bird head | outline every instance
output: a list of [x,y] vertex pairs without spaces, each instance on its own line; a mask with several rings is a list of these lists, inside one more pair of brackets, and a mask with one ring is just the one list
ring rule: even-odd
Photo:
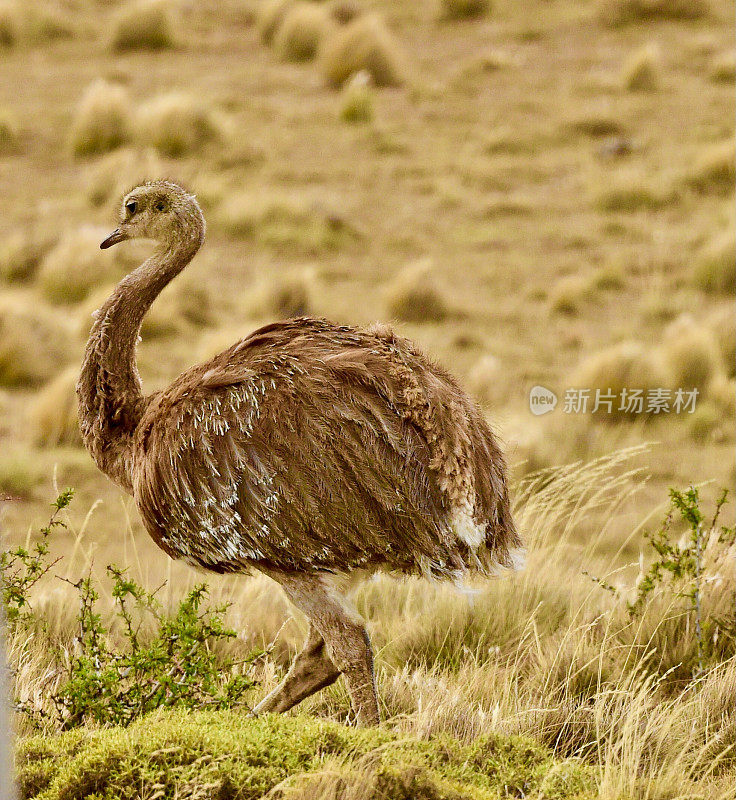
[[120,242],[133,238],[152,239],[167,248],[193,237],[197,237],[201,241],[204,235],[204,221],[202,213],[194,195],[190,194],[177,184],[169,181],[160,180],[147,182],[136,187],[126,194],[122,202],[119,227],[99,245],[101,249],[106,249]]

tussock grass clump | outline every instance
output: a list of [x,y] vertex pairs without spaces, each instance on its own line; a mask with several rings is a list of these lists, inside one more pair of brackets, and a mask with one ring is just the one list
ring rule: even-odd
[[595,404],[596,391],[600,392],[600,396],[613,393],[614,397],[610,412],[607,405],[602,405],[595,414],[600,419],[618,421],[646,414],[646,396],[641,411],[634,407],[630,410],[621,407],[620,399],[624,390],[628,391],[636,389],[643,390],[644,395],[651,389],[671,387],[672,377],[660,354],[635,341],[627,341],[603,349],[586,357],[576,370],[570,383],[571,387],[588,389],[590,393],[588,406],[591,410]]
[[478,359],[469,372],[467,378],[467,387],[480,404],[487,406],[492,406],[502,403],[508,395],[508,388],[509,376],[505,371],[499,358],[490,354],[485,354]]
[[106,229],[90,226],[84,226],[78,229],[67,232],[43,260],[38,272],[38,287],[46,299],[55,304],[72,304],[84,300],[92,290],[100,285],[116,278],[121,274],[121,260],[125,256],[114,253],[113,249],[100,250],[99,244],[110,232]]
[[163,174],[163,164],[154,148],[141,149],[121,148],[105,155],[92,166],[86,178],[85,187],[86,196],[92,206],[100,207],[112,202],[117,205],[124,193],[134,186],[140,184],[154,176]]
[[705,0],[601,0],[599,11],[601,19],[608,25],[614,27],[645,22],[654,22],[660,20],[670,20],[691,21],[701,19],[707,16],[710,11],[709,3]]
[[353,75],[343,88],[340,107],[340,117],[343,121],[351,123],[367,123],[373,119],[374,107],[374,100],[370,75],[363,70]]
[[393,38],[380,17],[373,15],[366,15],[357,18],[339,29],[326,39],[320,53],[319,63],[322,74],[326,82],[334,88],[339,87],[354,74],[364,70],[368,72],[377,86],[390,86],[402,84],[404,77],[402,59]]
[[661,347],[663,356],[669,368],[673,388],[693,389],[699,388],[701,395],[707,393],[711,381],[721,374],[721,361],[719,348],[714,334],[708,327],[697,323],[690,315],[684,315],[669,325],[665,331]]
[[704,151],[696,162],[686,180],[690,187],[703,194],[712,194],[727,195],[731,193],[736,181],[736,143],[732,139],[711,146]]
[[314,313],[314,302],[316,294],[316,278],[312,269],[305,269],[288,271],[274,275],[271,280],[265,281],[255,293],[255,302],[252,309],[257,315],[287,319],[306,315]]
[[28,499],[47,477],[46,465],[40,462],[36,454],[29,452],[27,448],[15,448],[11,449],[6,447],[0,453],[0,500],[7,498]]
[[712,62],[710,70],[710,79],[717,83],[723,83],[732,84],[736,78],[736,52],[728,52],[718,55]]
[[31,280],[34,276],[43,258],[55,243],[54,238],[49,235],[45,236],[29,231],[15,231],[4,238],[0,245],[0,278],[8,283],[22,283]]
[[16,44],[19,37],[18,10],[11,2],[3,2],[0,6],[0,47],[9,48]]
[[661,60],[659,48],[650,44],[633,53],[624,66],[622,74],[622,85],[629,91],[651,92],[657,90],[661,83]]
[[566,316],[577,316],[580,312],[585,301],[594,299],[596,292],[595,286],[588,276],[582,276],[572,275],[559,279],[552,288],[549,295],[551,312]]
[[79,370],[76,366],[64,371],[40,390],[33,399],[29,412],[29,419],[33,440],[37,444],[44,447],[55,447],[61,445],[81,446],[81,436],[79,430],[77,411],[76,385]]
[[486,15],[490,12],[492,5],[490,0],[440,0],[439,7],[439,15],[440,19],[446,19],[450,20],[476,18]]
[[0,110],[0,155],[5,155],[13,153],[18,150],[20,142],[20,133],[16,118],[10,110],[4,108]]
[[349,23],[359,16],[360,16],[363,10],[361,4],[355,0],[332,0],[327,5],[330,15],[338,24],[345,25]]
[[392,318],[400,321],[417,323],[442,321],[448,317],[450,312],[444,297],[433,277],[430,261],[421,261],[409,265],[400,270],[393,280],[388,286],[385,293],[387,312]]
[[327,250],[337,250],[347,246],[358,238],[359,234],[341,215],[327,212],[302,199],[285,196],[254,195],[245,192],[231,194],[218,208],[213,222],[230,236],[257,241],[278,251],[297,253],[304,255],[317,255]]
[[728,230],[713,239],[700,253],[695,267],[695,284],[706,292],[719,293],[732,293],[736,288],[736,235],[733,230]]
[[293,4],[294,0],[265,0],[260,7],[256,22],[258,31],[261,39],[264,44],[271,44],[288,11]]
[[211,324],[213,319],[212,304],[212,297],[207,287],[185,273],[163,291],[142,321],[141,335],[143,340],[157,339],[179,334],[189,325],[195,328],[201,328]]
[[602,138],[622,135],[626,132],[625,127],[621,121],[612,115],[594,110],[591,110],[563,124],[563,130],[569,133],[587,136],[591,138]]
[[227,137],[224,122],[207,103],[204,99],[182,92],[174,92],[153,98],[140,108],[136,122],[136,133],[141,144],[153,146],[163,155],[171,157],[181,157],[201,149],[210,143],[221,142]]
[[141,50],[161,50],[173,47],[175,43],[172,14],[169,3],[164,0],[134,0],[123,5],[113,19],[110,41],[111,47],[118,51]]
[[723,368],[729,377],[736,377],[736,320],[732,308],[728,307],[715,312],[707,321],[707,325],[714,335],[720,350]]
[[654,211],[666,207],[679,199],[677,192],[670,186],[666,184],[657,185],[652,179],[646,180],[640,175],[631,173],[622,175],[615,179],[612,184],[600,190],[597,197],[596,202],[599,209],[606,212],[634,213],[644,211]]
[[70,141],[73,152],[77,155],[84,156],[109,151],[125,143],[130,138],[132,115],[132,106],[127,92],[123,86],[100,79],[92,83],[85,92],[76,110],[70,133]]
[[37,386],[48,380],[65,362],[69,354],[69,337],[55,315],[42,308],[28,306],[5,297],[0,304],[0,386],[8,387]]
[[277,31],[274,38],[274,48],[278,56],[284,61],[299,62],[309,61],[315,58],[320,44],[333,28],[333,22],[328,12],[324,7],[313,2],[298,2],[288,8],[282,22]]
[[71,38],[76,34],[77,28],[73,21],[62,9],[40,4],[29,3],[16,0],[16,2],[4,2],[0,4],[0,47],[11,47],[20,43],[32,43]]

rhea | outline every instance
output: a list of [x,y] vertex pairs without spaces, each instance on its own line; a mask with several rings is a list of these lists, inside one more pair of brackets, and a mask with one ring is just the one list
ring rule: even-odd
[[479,409],[450,375],[384,324],[362,329],[306,317],[266,325],[206,362],[186,370],[167,389],[144,396],[135,361],[141,321],[160,291],[186,267],[204,242],[205,222],[196,198],[174,183],[154,180],[134,188],[123,200],[119,227],[100,245],[104,249],[128,239],[145,238],[158,243],[153,255],[123,279],[95,315],[77,388],[82,440],[101,471],[133,497],[149,535],[171,557],[216,573],[246,573],[255,568],[274,579],[310,622],[308,637],[281,684],[254,709],[282,713],[343,675],[358,724],[378,724],[379,712],[371,648],[365,625],[345,595],[345,577],[382,570],[456,581],[471,573],[486,575],[517,566],[522,545],[512,519],[503,453]]

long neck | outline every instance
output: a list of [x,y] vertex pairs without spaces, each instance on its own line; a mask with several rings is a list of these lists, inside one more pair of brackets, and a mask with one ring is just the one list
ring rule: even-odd
[[191,260],[201,245],[204,237],[204,221],[194,220],[174,246],[162,247],[139,267],[123,279],[98,311],[87,344],[77,390],[79,402],[79,419],[84,443],[101,470],[127,490],[131,491],[128,460],[134,431],[140,419],[145,403],[136,362],[136,348],[142,320],[155,299],[171,280],[178,275]]

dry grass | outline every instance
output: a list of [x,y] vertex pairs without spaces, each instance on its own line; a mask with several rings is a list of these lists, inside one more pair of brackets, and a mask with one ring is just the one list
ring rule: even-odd
[[550,292],[550,308],[553,313],[569,316],[575,316],[580,313],[585,302],[593,301],[596,296],[596,288],[589,276],[579,275],[563,277],[555,283]]
[[485,354],[479,358],[469,371],[466,383],[468,389],[479,403],[490,408],[502,406],[509,393],[509,385],[508,374],[499,358],[490,354]]
[[89,170],[85,187],[85,194],[91,205],[96,207],[114,204],[116,208],[122,197],[132,186],[140,184],[152,176],[165,174],[161,160],[153,148],[138,149],[122,148],[101,157]]
[[[645,614],[632,624],[624,605],[636,574],[621,572],[609,547],[610,527],[643,484],[632,462],[642,451],[619,452],[591,463],[566,466],[531,478],[515,488],[517,518],[530,548],[528,567],[523,573],[473,585],[471,595],[448,586],[381,576],[358,587],[355,602],[368,621],[377,652],[377,677],[385,721],[379,735],[421,738],[429,749],[443,740],[446,760],[460,746],[483,747],[484,736],[526,736],[551,748],[557,759],[575,759],[545,775],[542,797],[558,800],[635,797],[670,799],[688,797],[726,800],[733,786],[733,690],[736,662],[727,652],[694,680],[688,672],[695,652],[693,629],[670,590],[664,586],[653,595]],[[236,654],[256,644],[274,642],[271,654],[261,665],[254,700],[275,685],[304,633],[303,619],[291,611],[269,580],[262,576],[243,581],[215,581],[212,600],[234,600],[229,621],[240,633]],[[340,798],[372,796],[370,772],[358,779],[361,760],[350,757],[343,762],[343,782],[334,783],[334,765],[325,763],[318,774],[282,786],[305,798],[332,786]],[[48,688],[57,679],[39,642],[20,635],[9,644],[21,697],[34,694],[42,674]],[[55,641],[66,644],[74,637],[72,589],[59,581],[48,581],[37,587],[34,606],[45,614]],[[341,682],[304,702],[299,721],[267,721],[270,731],[286,724],[313,730],[321,718],[344,722],[349,702]],[[94,522],[81,511],[69,521],[70,552],[56,572],[72,579],[92,568]],[[733,551],[707,562],[711,579],[703,598],[705,614],[730,613],[734,573],[726,568]],[[161,576],[152,575],[130,529],[125,535],[135,578],[158,586]],[[507,786],[533,775],[528,762],[514,769],[510,744],[500,769]],[[159,595],[166,608],[174,604],[196,578],[184,572]],[[614,598],[581,574],[582,569],[592,570],[616,584],[621,595]],[[382,797],[426,797],[415,787],[403,794],[385,782]],[[159,726],[143,721],[129,735],[155,737]],[[478,771],[500,754],[494,747],[474,764]],[[192,741],[194,728],[186,735],[167,733],[168,741]],[[626,536],[637,536],[644,521],[633,520]],[[111,613],[112,599],[103,592],[103,617]],[[284,743],[278,753],[289,759],[290,746]],[[532,757],[539,745],[530,743],[526,751]],[[216,719],[205,727],[215,737]],[[357,786],[355,795],[340,793]],[[141,738],[138,751],[147,752]]]
[[669,20],[692,21],[701,19],[707,16],[710,11],[709,3],[705,0],[601,0],[599,9],[602,20],[607,24],[614,27],[625,25],[631,25],[644,22],[655,22],[661,20]]
[[325,42],[320,54],[319,64],[321,72],[326,82],[334,88],[340,87],[353,75],[361,71],[368,72],[377,86],[392,86],[401,84],[405,78],[405,69],[402,62],[402,57],[390,33],[379,16],[373,15],[364,15],[335,31]]
[[330,0],[327,7],[331,16],[338,24],[343,25],[348,24],[363,13],[363,7],[358,0]]
[[458,19],[471,19],[481,17],[489,13],[492,6],[490,0],[440,0],[439,4],[440,8],[439,13],[441,18],[453,20]]
[[736,53],[732,52],[726,52],[719,55],[713,59],[710,69],[710,77],[713,82],[720,83],[732,84],[736,78]]
[[54,237],[36,232],[32,230],[18,230],[6,237],[0,244],[0,278],[7,283],[25,283],[33,279],[42,260],[55,243]]
[[721,356],[716,338],[712,331],[706,326],[696,323],[690,315],[685,315],[670,324],[664,333],[662,344],[662,353],[670,372],[673,388],[681,387],[687,389],[698,388],[701,396],[708,393],[711,382],[721,374]]
[[109,229],[93,226],[85,226],[67,232],[44,258],[38,270],[37,283],[39,291],[50,302],[56,304],[73,304],[84,300],[94,288],[121,275],[123,251],[107,250],[100,250],[99,244],[109,233]]
[[254,315],[269,318],[286,319],[315,313],[315,298],[317,293],[316,278],[312,269],[305,269],[283,272],[279,271],[256,287],[250,300],[250,310]]
[[173,92],[155,97],[140,107],[135,123],[136,136],[141,145],[154,147],[163,155],[176,158],[200,151],[207,145],[222,142],[227,138],[226,127],[223,121],[205,99],[186,92]]
[[315,58],[320,44],[331,32],[334,24],[328,12],[324,7],[313,2],[299,2],[288,8],[273,40],[274,48],[279,57],[285,61],[300,62],[309,61]]
[[76,109],[70,132],[70,142],[73,152],[77,155],[83,156],[105,152],[117,148],[130,138],[132,118],[132,105],[127,91],[123,86],[98,79],[87,88]]
[[[616,399],[609,413],[607,406],[602,406],[597,413],[605,421],[619,421],[637,415],[620,408],[619,399],[623,390],[640,389],[646,392],[651,389],[671,387],[672,378],[661,355],[639,343],[631,341],[626,341],[606,348],[585,358],[573,375],[570,385],[577,388],[590,389],[589,408],[593,408],[597,390],[602,395],[612,392]],[[646,414],[646,401],[642,412]]]
[[632,54],[624,66],[622,74],[622,84],[628,91],[647,92],[657,91],[661,84],[661,58],[659,49],[656,45],[648,44]]
[[265,0],[261,4],[257,17],[257,26],[260,37],[264,44],[271,44],[287,12],[293,4],[294,0]]
[[49,379],[70,356],[69,335],[59,319],[36,303],[31,306],[27,300],[2,298],[0,305],[0,387],[35,387]]
[[82,445],[77,414],[77,399],[75,389],[79,371],[74,365],[56,377],[41,389],[36,396],[29,410],[29,425],[33,441],[43,447],[55,447],[61,445]]
[[113,19],[110,37],[110,46],[117,51],[144,50],[161,50],[174,47],[176,43],[171,4],[166,0],[132,0],[121,7]]
[[445,297],[437,284],[429,261],[420,261],[409,265],[400,270],[385,290],[386,308],[389,317],[398,321],[419,323],[438,322],[446,318],[450,313]]
[[697,286],[707,292],[718,293],[732,293],[736,284],[736,235],[733,230],[727,230],[708,243],[699,255],[695,268],[694,280]]
[[72,17],[64,7],[55,3],[35,4],[22,2],[22,0],[0,3],[0,47],[8,48],[18,44],[38,44],[76,37],[78,28]]
[[345,85],[342,91],[340,103],[340,117],[343,121],[351,123],[367,123],[373,120],[374,112],[374,95],[371,85],[371,79],[369,73],[361,71],[355,74]]
[[677,202],[679,198],[677,191],[665,180],[642,176],[637,170],[627,170],[614,177],[608,179],[605,186],[598,191],[596,202],[599,209],[606,212],[635,213],[645,211],[656,211]]
[[727,195],[731,194],[736,178],[736,143],[730,138],[729,140],[712,145],[707,148],[702,152],[686,178],[686,182],[690,187],[703,194],[710,194]]
[[720,350],[722,361],[722,366],[729,378],[736,376],[736,322],[732,308],[729,306],[716,311],[706,322],[716,338]]
[[8,109],[0,109],[0,155],[7,155],[18,151],[21,137],[17,121],[13,113]]

